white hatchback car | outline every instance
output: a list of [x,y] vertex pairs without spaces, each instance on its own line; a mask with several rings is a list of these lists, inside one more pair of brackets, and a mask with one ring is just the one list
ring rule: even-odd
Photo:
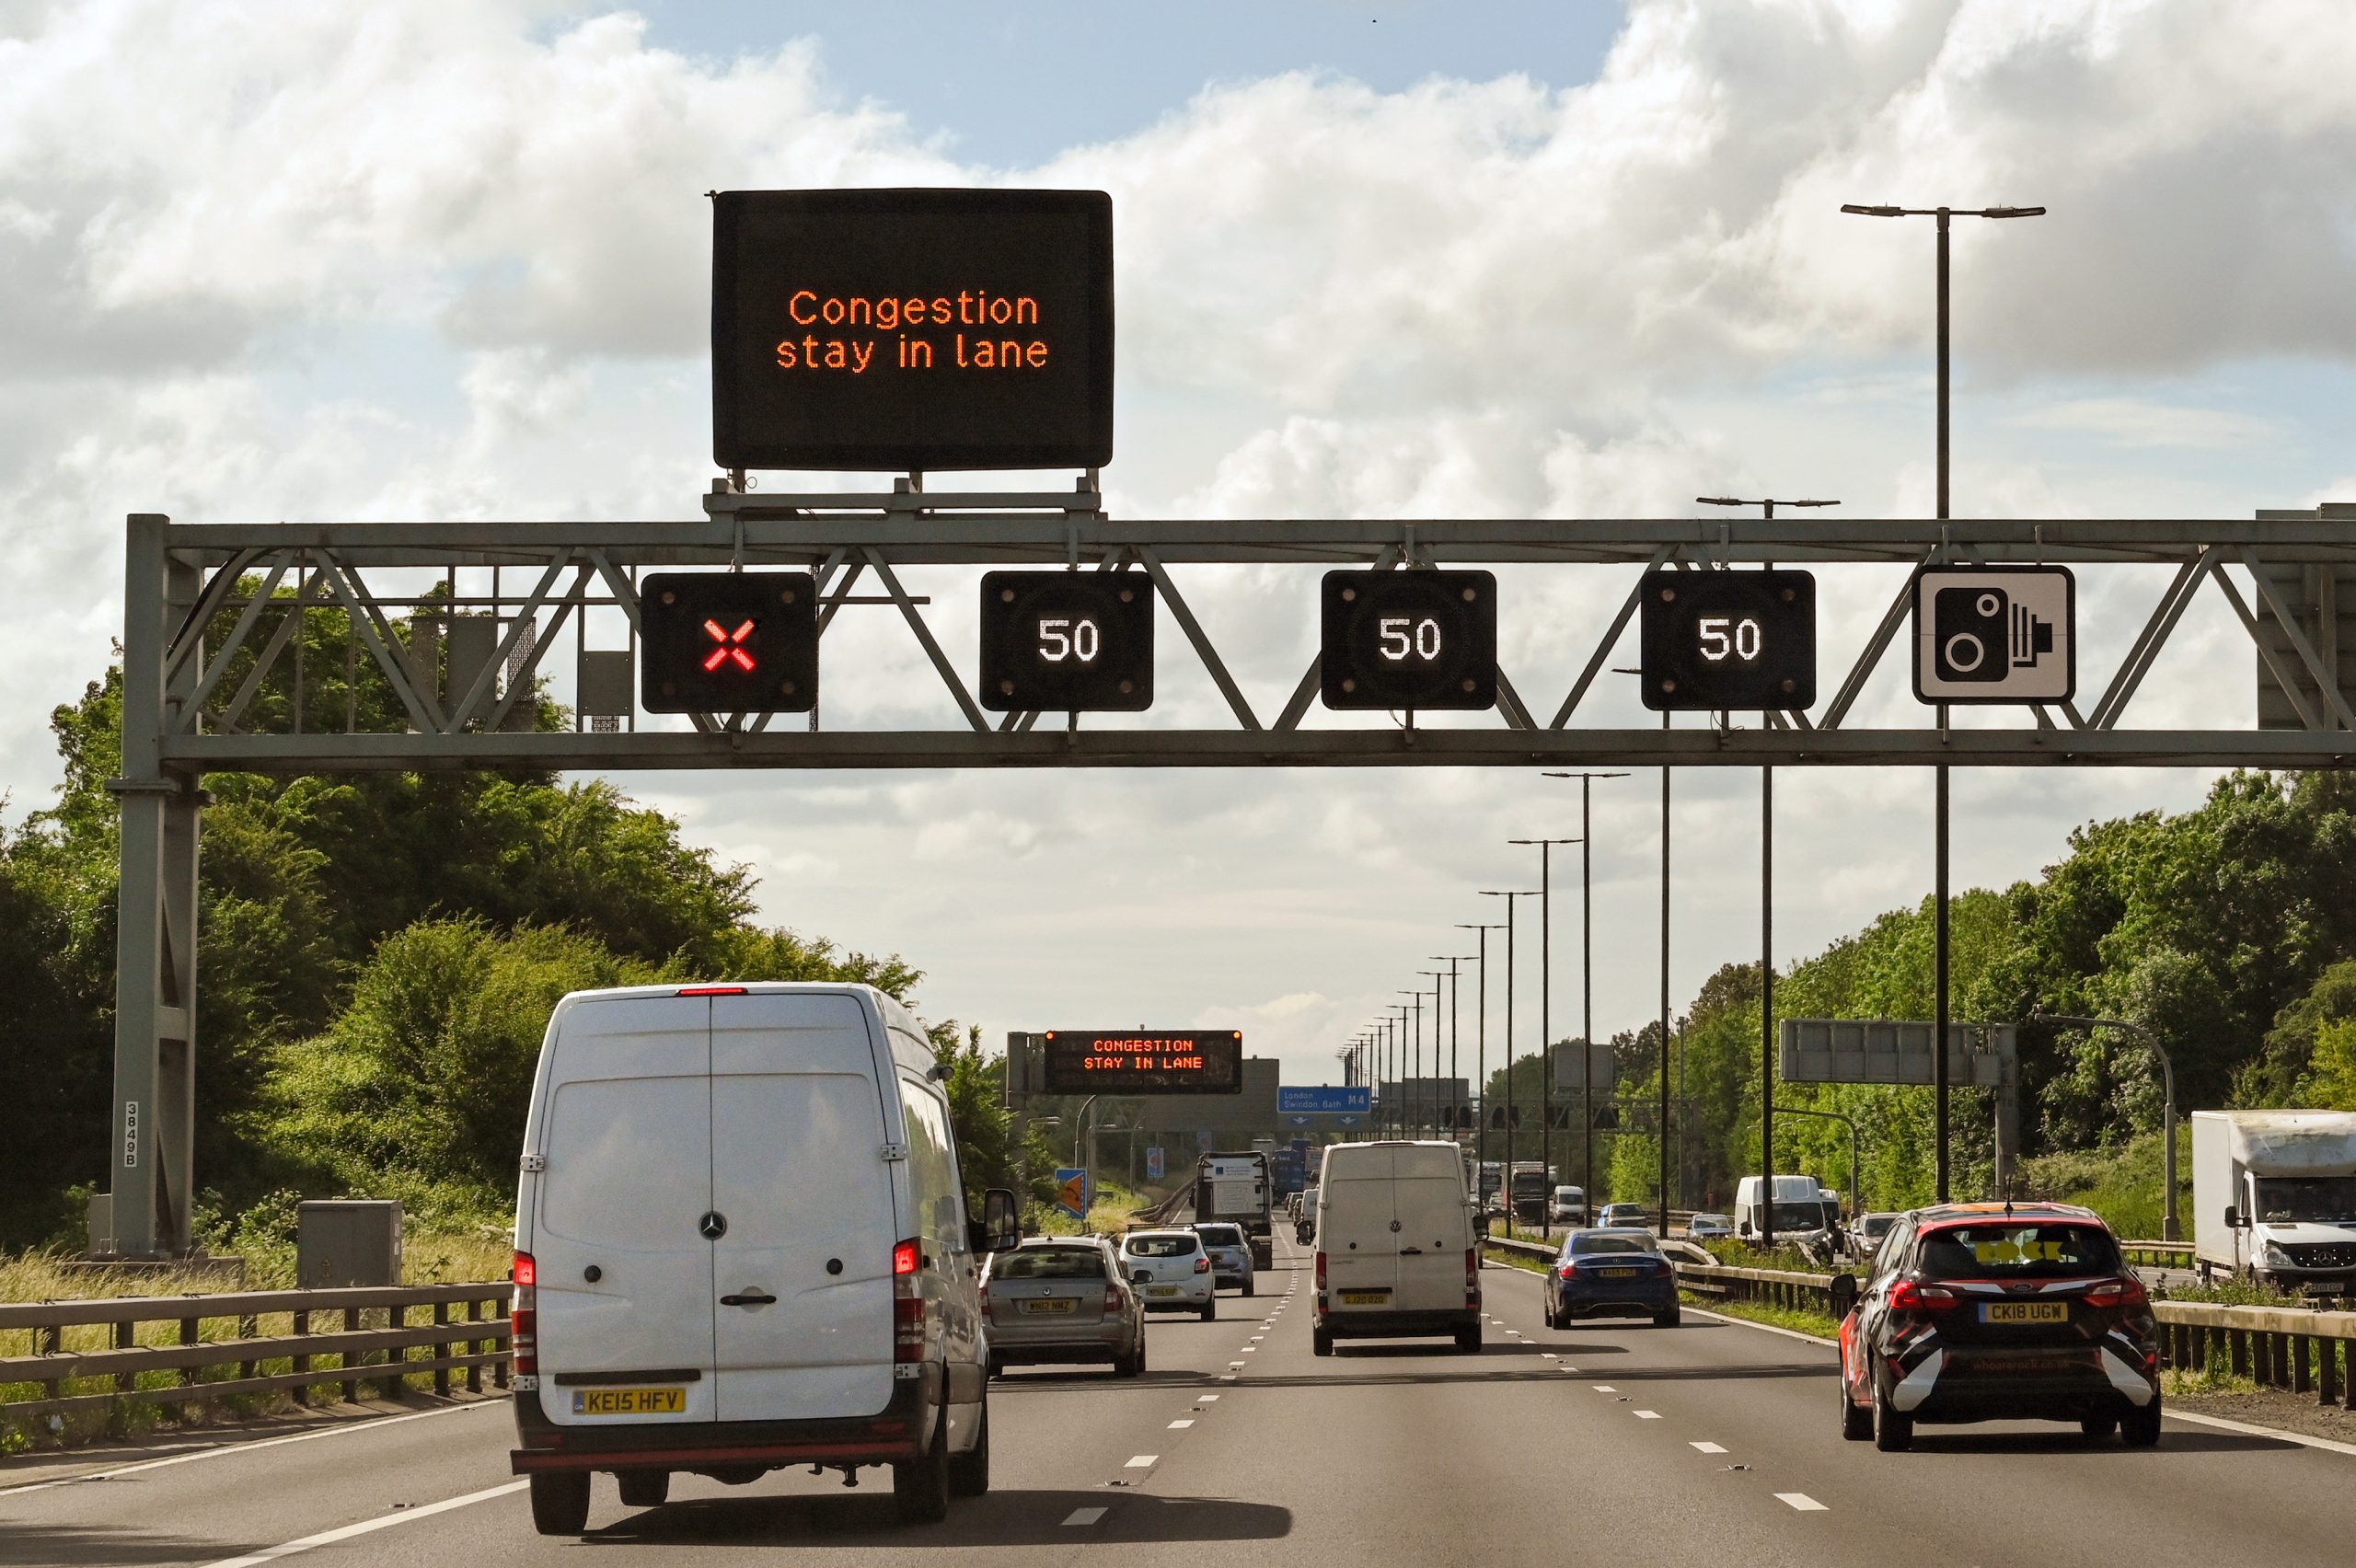
[[1171,1228],[1132,1231],[1121,1238],[1121,1262],[1138,1290],[1147,1310],[1195,1310],[1206,1322],[1217,1317],[1216,1279],[1212,1259],[1193,1230]]

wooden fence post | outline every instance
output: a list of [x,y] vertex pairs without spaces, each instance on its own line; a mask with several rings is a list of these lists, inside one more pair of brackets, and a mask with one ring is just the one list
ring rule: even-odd
[[[439,1366],[433,1372],[433,1389],[437,1397],[446,1398],[450,1392],[450,1376],[448,1366]],[[445,1327],[449,1323],[448,1303],[437,1300],[433,1305],[433,1322],[438,1327]],[[433,1355],[435,1360],[447,1360],[450,1355],[450,1342],[437,1339],[433,1348]]]
[[[308,1310],[297,1310],[292,1313],[291,1334],[294,1336],[306,1336],[310,1332]],[[307,1407],[310,1402],[310,1386],[306,1383],[297,1383],[290,1390],[294,1403],[299,1407]],[[296,1355],[292,1359],[292,1371],[296,1374],[307,1374],[311,1366],[311,1357],[306,1355]]]

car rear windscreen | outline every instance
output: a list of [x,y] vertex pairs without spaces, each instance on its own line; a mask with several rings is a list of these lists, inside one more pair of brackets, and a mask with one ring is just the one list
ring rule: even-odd
[[1133,1236],[1126,1239],[1126,1250],[1132,1256],[1153,1258],[1188,1256],[1199,1251],[1195,1238],[1189,1236]]
[[1240,1247],[1245,1244],[1241,1228],[1230,1226],[1200,1228],[1197,1232],[1207,1245]]
[[1943,1228],[1926,1234],[1920,1253],[1919,1271],[1928,1277],[1959,1279],[2055,1278],[2119,1274],[2123,1266],[2116,1240],[2101,1227],[2073,1223],[1990,1222]]
[[1570,1238],[1570,1250],[1574,1254],[1582,1256],[1607,1253],[1652,1253],[1657,1250],[1650,1239],[1606,1234],[1583,1233]]
[[1023,1249],[999,1255],[993,1263],[992,1277],[997,1280],[1023,1279],[1103,1279],[1106,1274],[1103,1255],[1092,1249],[1057,1248],[1054,1249]]

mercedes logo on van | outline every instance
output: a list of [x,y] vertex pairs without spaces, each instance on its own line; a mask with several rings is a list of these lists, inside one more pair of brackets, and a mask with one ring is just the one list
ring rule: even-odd
[[709,1211],[700,1217],[698,1228],[701,1235],[708,1239],[717,1239],[723,1236],[727,1228],[727,1221],[718,1211]]

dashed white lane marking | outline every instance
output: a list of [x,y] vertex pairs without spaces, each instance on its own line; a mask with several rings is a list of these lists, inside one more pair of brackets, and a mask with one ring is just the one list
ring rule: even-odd
[[1232,1372],[1225,1373],[1219,1375],[1219,1380],[1226,1381],[1230,1381],[1236,1380],[1236,1374]]
[[1188,1418],[1175,1419],[1168,1424],[1168,1429],[1178,1430],[1189,1428],[1195,1424],[1193,1420]]
[[1556,1360],[1558,1358],[1555,1353],[1541,1353],[1542,1358],[1549,1360]]
[[1774,1493],[1775,1497],[1796,1511],[1828,1511],[1827,1506],[1804,1493]]
[[1728,1451],[1723,1447],[1713,1442],[1703,1441],[1695,1441],[1689,1445],[1698,1451],[1706,1454],[1724,1454]]
[[1197,1396],[1197,1403],[1216,1402],[1220,1396],[1215,1393],[1207,1393]]
[[1125,1468],[1149,1468],[1158,1460],[1159,1455],[1139,1455],[1131,1457],[1126,1463]]
[[388,1528],[402,1525],[526,1489],[528,1482],[521,1479],[508,1483],[336,1528],[211,1564],[208,1568],[248,1568]]
[[1616,1387],[1610,1385],[1591,1385],[1594,1391],[1604,1393],[1616,1393]]
[[318,1430],[249,1442],[230,1441],[195,1450],[99,1471],[0,1489],[0,1496],[15,1495],[57,1487],[104,1481],[145,1470],[268,1449],[281,1446],[361,1432],[473,1410],[497,1409],[507,1401],[488,1399],[480,1402],[393,1416],[350,1421]]
[[1662,1419],[1657,1412],[1646,1410],[1637,1410],[1632,1412],[1637,1419],[1651,1420]]
[[1108,1510],[1103,1506],[1076,1508],[1061,1524],[1065,1527],[1082,1527],[1094,1524],[1104,1516]]

